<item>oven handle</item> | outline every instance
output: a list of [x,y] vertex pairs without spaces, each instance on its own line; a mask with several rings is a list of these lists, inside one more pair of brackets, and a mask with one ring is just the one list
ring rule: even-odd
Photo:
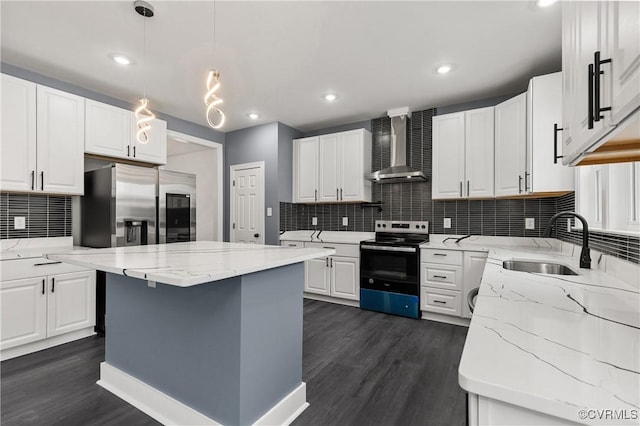
[[361,245],[361,249],[370,250],[382,251],[401,252],[409,252],[414,253],[416,252],[416,248],[412,247],[401,247],[383,246],[365,245]]

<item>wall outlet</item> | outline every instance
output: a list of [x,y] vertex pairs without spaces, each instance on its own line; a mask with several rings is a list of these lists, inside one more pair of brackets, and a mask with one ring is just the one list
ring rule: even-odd
[[318,222],[318,221],[317,217],[312,217],[312,226],[317,226]]
[[26,227],[26,222],[25,217],[14,217],[14,229],[17,230],[24,230]]
[[525,218],[525,229],[528,230],[534,230],[535,228],[535,218]]
[[451,228],[451,218],[444,218],[443,228],[447,229]]
[[344,226],[348,226],[348,217],[343,217],[342,220],[342,225]]
[[267,217],[271,217],[273,214],[272,209],[271,207],[267,207],[266,211],[266,215]]

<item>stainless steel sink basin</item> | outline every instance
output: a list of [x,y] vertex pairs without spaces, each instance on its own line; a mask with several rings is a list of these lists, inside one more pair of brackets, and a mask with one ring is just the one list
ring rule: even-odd
[[564,265],[556,263],[533,261],[513,260],[503,261],[503,268],[505,269],[524,272],[548,274],[561,275],[578,275],[578,273],[572,269]]

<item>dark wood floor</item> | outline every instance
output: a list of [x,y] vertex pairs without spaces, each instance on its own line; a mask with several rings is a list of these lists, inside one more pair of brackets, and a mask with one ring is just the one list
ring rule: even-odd
[[[307,400],[311,404],[293,425],[466,425],[464,392],[457,386],[457,370],[467,328],[438,323],[401,318],[328,303],[304,300],[304,346],[303,379],[307,384]],[[99,376],[99,364],[104,358],[104,340],[97,336],[4,362],[0,364],[1,386],[1,425],[149,425],[157,422],[95,384]]]

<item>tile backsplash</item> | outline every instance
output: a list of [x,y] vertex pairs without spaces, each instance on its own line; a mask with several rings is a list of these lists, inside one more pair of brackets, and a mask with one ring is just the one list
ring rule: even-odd
[[[71,196],[60,196],[37,194],[26,194],[0,193],[0,239],[16,238],[61,237],[72,236]],[[14,229],[14,217],[25,217],[25,229],[21,230]]]
[[[372,200],[381,202],[381,212],[377,207],[358,204],[333,204],[311,205],[280,203],[280,227],[282,231],[304,229],[312,229],[373,232],[375,220],[430,220],[430,232],[437,234],[469,234],[494,236],[541,237],[550,219],[557,211],[575,210],[575,201],[573,192],[560,197],[515,199],[463,200],[431,200],[431,182],[413,182],[409,183],[373,184]],[[422,111],[413,112],[409,124],[407,165],[423,170],[431,181],[432,143],[432,118],[435,114],[435,108]],[[638,238],[591,232],[591,246],[596,250],[640,264],[638,252]],[[378,170],[390,166],[390,118],[384,117],[372,120],[372,170]],[[566,231],[566,222],[561,222],[557,238],[574,243],[580,243],[580,233]],[[525,218],[535,218],[535,230],[525,230]],[[444,218],[451,218],[451,228],[443,228]],[[313,216],[318,218],[318,226],[311,226]],[[348,226],[342,226],[342,217],[348,217]]]

